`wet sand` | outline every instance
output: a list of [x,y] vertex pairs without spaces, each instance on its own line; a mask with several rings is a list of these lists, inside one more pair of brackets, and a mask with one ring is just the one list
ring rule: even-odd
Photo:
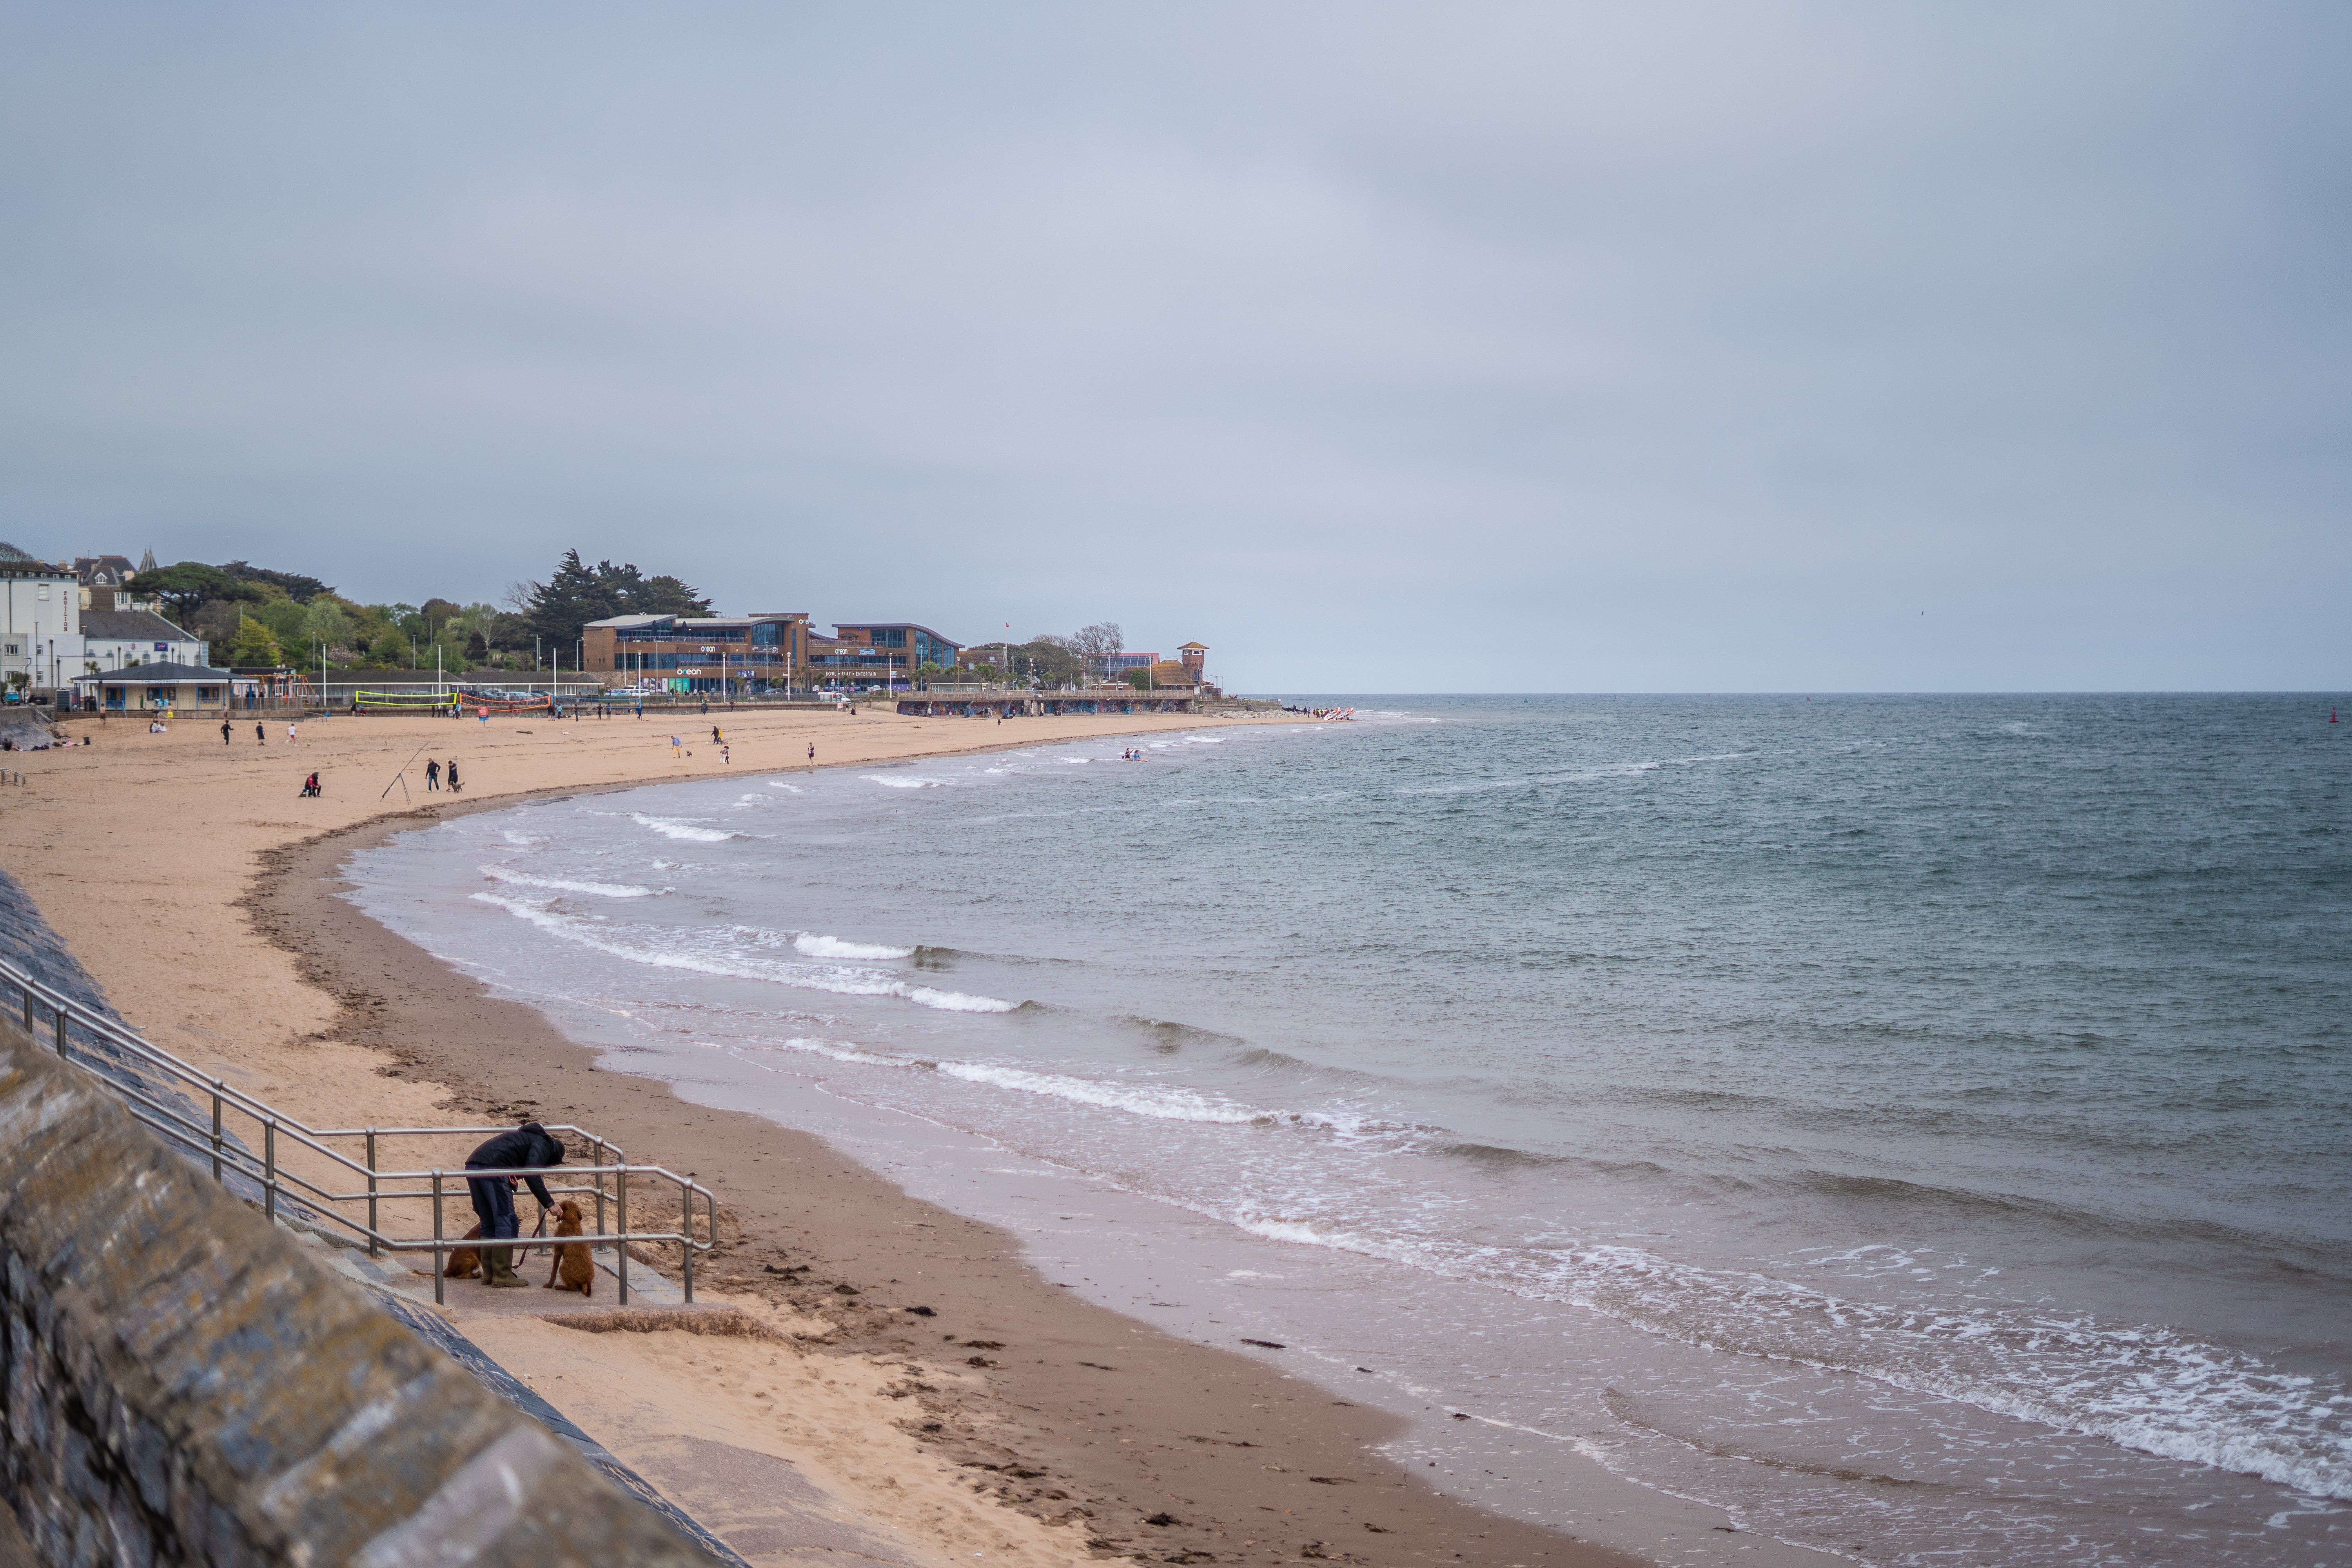
[[[673,757],[667,737],[683,722],[336,719],[303,724],[290,752],[278,721],[267,744],[186,723],[151,736],[139,721],[68,724],[97,744],[26,756],[29,784],[0,800],[12,821],[0,858],[128,1018],[155,1040],[321,1126],[543,1119],[595,1127],[639,1161],[697,1172],[722,1203],[721,1247],[698,1264],[698,1281],[798,1337],[773,1342],[668,1333],[638,1337],[507,1325],[489,1347],[600,1440],[691,1482],[695,1467],[659,1445],[694,1442],[701,1418],[739,1451],[779,1456],[815,1476],[907,1558],[992,1555],[1043,1563],[1121,1555],[1171,1562],[1620,1565],[1634,1559],[1473,1509],[1369,1450],[1401,1424],[1254,1360],[1175,1339],[1078,1299],[1030,1268],[1011,1235],[913,1198],[817,1139],[751,1115],[689,1104],[661,1083],[607,1071],[531,1008],[496,998],[339,898],[344,859],[387,835],[536,795],[803,764],[813,741],[822,765],[1201,726],[1206,719],[905,720],[890,714],[717,714],[702,719],[694,757]],[[1701,1510],[1685,1510],[1662,1559],[1776,1560],[1773,1542],[1709,1531]],[[458,759],[467,789],[457,800],[391,787],[392,774],[417,747]],[[565,1376],[598,1358],[639,1365],[638,1379]],[[725,726],[735,760],[723,767],[706,743],[711,722]],[[318,768],[325,798],[296,799],[300,775]]]

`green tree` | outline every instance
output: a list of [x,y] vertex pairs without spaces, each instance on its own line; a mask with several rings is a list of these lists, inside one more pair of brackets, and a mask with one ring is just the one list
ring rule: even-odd
[[369,651],[375,662],[385,667],[406,667],[411,654],[411,643],[396,629],[388,627],[374,641]]
[[205,603],[215,600],[257,603],[266,597],[259,589],[233,578],[214,566],[185,561],[148,573],[135,574],[127,585],[131,594],[156,595],[169,618],[184,625]]
[[429,640],[440,637],[449,624],[462,614],[462,607],[452,601],[436,596],[427,599],[418,611],[427,628],[421,640]]
[[352,630],[352,620],[340,605],[321,595],[309,605],[304,615],[303,632],[306,641],[325,646],[331,649],[349,643]]
[[467,637],[465,647],[465,658],[468,667],[478,667],[488,663],[490,652],[487,640],[479,630],[474,630]]
[[[698,595],[690,585],[676,576],[665,574],[638,579],[622,586],[621,595],[625,606],[623,613],[707,616],[712,613],[711,600]],[[634,577],[637,569],[628,565],[621,570]]]
[[1152,682],[1150,670],[1139,668],[1128,670],[1126,678],[1129,685],[1137,690],[1148,690],[1151,689]]
[[307,637],[305,626],[307,612],[304,606],[289,598],[263,604],[252,612],[253,617],[260,620],[281,643],[300,643]]
[[241,623],[236,634],[226,650],[226,661],[233,666],[275,668],[285,662],[279,647],[268,626],[258,621],[247,616]]
[[570,649],[589,622],[624,614],[646,614],[698,616],[711,614],[711,603],[682,580],[671,575],[645,576],[633,563],[615,566],[607,560],[589,568],[575,550],[567,550],[548,582],[516,584],[509,599],[520,614],[525,633],[540,637],[551,649]]
[[258,587],[264,585],[276,589],[290,599],[306,602],[321,594],[333,594],[335,589],[314,577],[254,567],[241,560],[221,564],[217,569],[230,578]]
[[1074,684],[1080,674],[1080,659],[1058,637],[1045,637],[1014,647],[1011,652],[1014,674],[1022,679],[1033,679],[1048,688]]
[[593,569],[585,566],[576,549],[565,551],[552,577],[543,584],[534,582],[526,585],[521,614],[531,633],[556,647],[569,649],[588,622],[622,613],[615,592]]

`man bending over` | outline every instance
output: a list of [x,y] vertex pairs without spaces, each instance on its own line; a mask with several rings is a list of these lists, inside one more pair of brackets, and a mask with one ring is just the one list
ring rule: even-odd
[[[563,1163],[563,1146],[537,1121],[496,1136],[478,1147],[466,1160],[473,1209],[481,1220],[481,1239],[516,1239],[519,1231],[510,1178],[502,1174],[476,1177],[469,1173],[555,1166]],[[513,1269],[511,1248],[483,1247],[484,1283],[496,1288],[520,1288],[528,1284]],[[534,1173],[523,1176],[543,1214],[554,1205],[541,1175]]]

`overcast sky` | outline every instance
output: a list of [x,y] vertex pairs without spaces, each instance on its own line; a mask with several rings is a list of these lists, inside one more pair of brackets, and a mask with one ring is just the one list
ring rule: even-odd
[[1142,649],[1201,640],[1229,685],[1260,691],[2232,689],[2352,687],[2352,10],[2341,5],[0,5],[0,535],[41,555],[140,551],[317,574],[357,599],[493,598],[568,547],[688,578],[729,610],[919,621],[967,642],[1117,619]]

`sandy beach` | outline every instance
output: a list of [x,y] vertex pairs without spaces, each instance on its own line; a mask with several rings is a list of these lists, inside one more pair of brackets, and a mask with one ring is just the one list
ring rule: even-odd
[[[158,1044],[320,1126],[541,1119],[598,1128],[640,1160],[694,1171],[721,1196],[721,1245],[699,1271],[706,1289],[755,1314],[780,1337],[563,1332],[516,1309],[466,1331],[591,1433],[723,1532],[739,1525],[754,1563],[806,1555],[809,1543],[744,1511],[757,1479],[730,1489],[708,1460],[716,1450],[787,1462],[849,1534],[826,1549],[913,1562],[1005,1558],[1044,1563],[1118,1555],[1158,1561],[1611,1564],[1632,1559],[1459,1503],[1370,1450],[1400,1424],[1259,1363],[1169,1337],[1082,1300],[1030,1268],[1007,1234],[913,1198],[814,1138],[752,1116],[687,1104],[662,1083],[604,1070],[533,1010],[493,996],[338,898],[338,868],[356,848],[440,817],[542,795],[795,766],[843,764],[1248,721],[1202,717],[917,721],[882,712],[717,713],[658,721],[337,719],[231,728],[184,721],[151,735],[142,718],[66,724],[94,743],[22,756],[26,785],[6,790],[5,866],[128,1019]],[[1675,1561],[1780,1561],[1774,1543],[1717,1531],[1688,1509],[1667,1552]],[[457,759],[463,795],[425,794],[425,758]],[[731,762],[709,742],[711,724],[723,726]],[[298,795],[316,770],[322,796]]]

